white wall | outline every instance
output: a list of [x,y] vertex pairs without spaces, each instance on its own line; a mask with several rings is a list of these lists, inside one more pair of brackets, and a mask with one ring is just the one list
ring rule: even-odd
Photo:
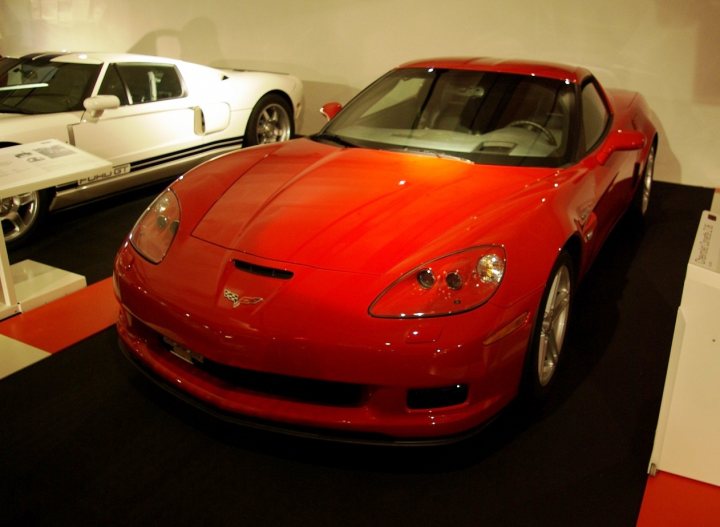
[[299,131],[310,134],[323,124],[315,109],[328,100],[345,101],[361,88],[394,65],[415,58],[445,55],[478,55],[539,59],[587,66],[604,84],[642,91],[657,114],[663,132],[656,176],[660,180],[707,187],[720,187],[720,0],[304,0],[275,0],[266,2],[237,0],[0,0],[0,54],[14,55],[43,50],[127,51],[163,55],[219,66],[285,71],[298,75],[306,85],[306,113]]

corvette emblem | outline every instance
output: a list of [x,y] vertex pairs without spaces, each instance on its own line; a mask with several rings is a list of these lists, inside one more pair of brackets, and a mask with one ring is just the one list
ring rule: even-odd
[[255,305],[265,300],[261,297],[253,297],[245,296],[241,297],[236,293],[228,289],[224,289],[223,295],[225,299],[226,299],[232,303],[232,307],[236,308],[241,305]]

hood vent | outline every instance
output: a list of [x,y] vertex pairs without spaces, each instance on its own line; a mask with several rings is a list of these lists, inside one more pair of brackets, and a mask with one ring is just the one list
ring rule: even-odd
[[235,259],[233,262],[236,268],[243,271],[253,274],[277,279],[288,280],[293,277],[293,272],[286,270],[262,266]]

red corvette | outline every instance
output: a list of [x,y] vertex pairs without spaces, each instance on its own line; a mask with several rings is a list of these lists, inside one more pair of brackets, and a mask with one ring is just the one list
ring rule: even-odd
[[322,108],[331,121],[315,136],[230,153],[193,169],[170,186],[142,215],[117,256],[114,269],[115,289],[122,308],[117,327],[123,349],[143,370],[176,394],[219,416],[260,428],[353,441],[430,444],[458,439],[476,430],[520,393],[541,398],[552,384],[561,354],[575,288],[615,224],[628,208],[647,209],[658,138],[645,101],[638,93],[604,89],[586,69],[558,65],[483,59],[431,59],[405,64],[382,76],[343,108],[335,102]]

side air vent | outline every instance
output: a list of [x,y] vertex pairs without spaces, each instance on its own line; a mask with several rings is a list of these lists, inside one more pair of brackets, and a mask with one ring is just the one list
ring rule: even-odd
[[237,269],[253,274],[277,279],[288,280],[293,277],[293,272],[286,270],[256,265],[239,260],[233,260],[234,264]]

